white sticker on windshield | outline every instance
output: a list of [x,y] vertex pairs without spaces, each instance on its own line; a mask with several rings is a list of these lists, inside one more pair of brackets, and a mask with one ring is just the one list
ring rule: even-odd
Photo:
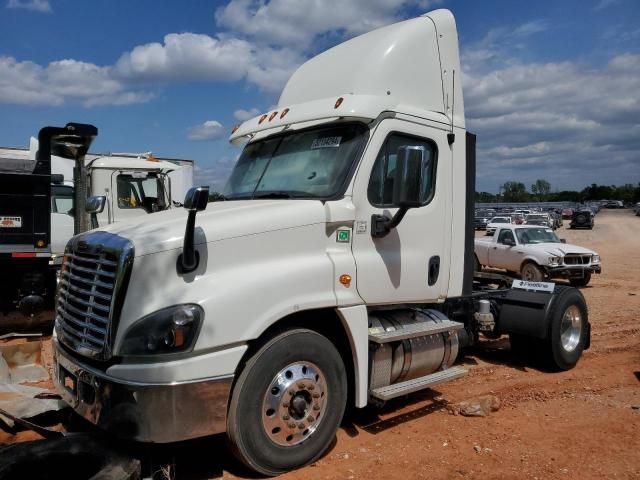
[[545,229],[546,232],[550,233],[554,232],[550,229]]
[[328,148],[332,148],[339,147],[341,140],[341,136],[336,136],[332,137],[326,137],[314,139],[311,146],[311,149]]

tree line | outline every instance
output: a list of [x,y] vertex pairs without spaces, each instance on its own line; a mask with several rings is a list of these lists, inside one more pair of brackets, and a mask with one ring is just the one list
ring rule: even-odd
[[621,186],[592,184],[579,191],[566,190],[551,192],[551,184],[546,180],[538,178],[528,191],[524,183],[515,181],[508,181],[501,185],[498,194],[486,192],[476,192],[474,201],[483,203],[500,202],[534,202],[538,201],[559,202],[580,202],[602,200],[622,200],[625,204],[640,202],[640,184],[626,184]]

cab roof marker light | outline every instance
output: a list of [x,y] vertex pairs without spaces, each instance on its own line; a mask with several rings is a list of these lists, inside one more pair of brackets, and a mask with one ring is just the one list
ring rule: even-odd
[[285,108],[280,115],[280,119],[284,118],[288,113],[290,109],[289,108]]
[[240,128],[240,124],[236,124],[233,128],[232,127],[231,134],[233,134]]
[[336,109],[340,107],[344,100],[344,98],[343,97],[339,97],[336,101],[334,105],[334,109]]
[[269,122],[271,122],[275,117],[278,113],[278,111],[274,111],[269,117]]
[[267,114],[263,114],[260,118],[258,122],[260,124],[262,124],[267,117],[268,116]]

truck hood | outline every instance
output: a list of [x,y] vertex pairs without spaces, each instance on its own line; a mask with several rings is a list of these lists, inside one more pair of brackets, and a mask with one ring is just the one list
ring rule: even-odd
[[562,257],[567,254],[595,254],[597,253],[586,248],[575,245],[569,244],[555,243],[549,242],[551,243],[542,243],[534,245],[538,249],[543,250],[551,255],[558,256]]
[[[201,244],[272,231],[295,228],[301,226],[326,222],[326,215],[323,203],[317,200],[235,200],[209,203],[206,210],[198,213],[196,218],[195,243]],[[98,229],[127,238],[134,244],[136,257],[173,249],[182,248],[187,216],[187,211],[183,209],[173,209],[163,212],[159,212],[131,222],[117,223]]]

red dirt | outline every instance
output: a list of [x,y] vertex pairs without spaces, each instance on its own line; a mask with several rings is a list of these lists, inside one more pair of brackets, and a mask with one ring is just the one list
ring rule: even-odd
[[[330,451],[312,466],[281,476],[285,479],[458,479],[639,479],[640,475],[640,330],[637,319],[640,308],[640,218],[624,211],[601,211],[593,231],[561,229],[557,233],[568,241],[597,250],[603,260],[603,273],[593,277],[590,286],[582,290],[589,305],[592,328],[592,346],[573,370],[561,373],[548,373],[512,362],[507,339],[486,342],[486,347],[470,353],[459,362],[470,369],[467,377],[389,404],[382,410],[357,411],[347,416]],[[219,437],[172,450],[171,457],[176,464],[177,479],[189,471],[188,478],[245,478],[247,472],[231,459]],[[502,403],[501,409],[487,417],[464,417],[448,414],[445,405],[486,394],[496,395]],[[30,440],[37,437],[26,431],[10,437],[0,431],[0,444]],[[50,366],[51,356],[48,344],[42,358]]]

